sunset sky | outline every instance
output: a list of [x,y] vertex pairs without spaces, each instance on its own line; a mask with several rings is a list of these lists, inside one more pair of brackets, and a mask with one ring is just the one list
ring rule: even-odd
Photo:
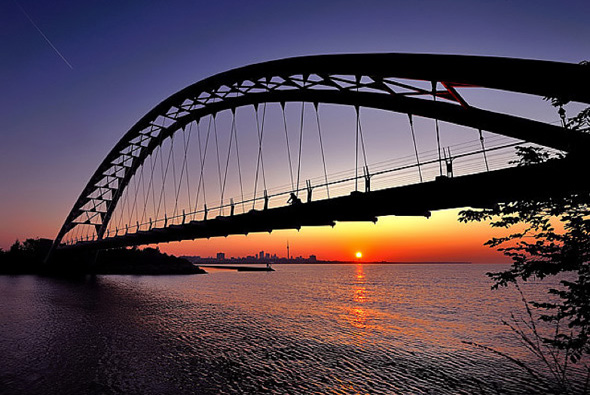
[[[590,10],[589,1],[302,1],[79,1],[12,0],[0,4],[1,53],[0,160],[0,248],[7,249],[15,240],[36,237],[54,238],[78,195],[101,161],[119,139],[142,116],[168,96],[190,84],[220,72],[253,63],[294,56],[333,53],[394,52],[463,54],[517,57],[577,63],[590,58],[590,44],[587,21]],[[506,258],[482,245],[493,234],[486,224],[459,224],[456,210],[433,213],[432,218],[380,218],[377,224],[338,223],[334,228],[304,228],[299,231],[287,231],[160,245],[163,251],[179,254],[210,256],[221,250],[228,255],[248,255],[263,250],[285,256],[287,240],[294,256],[316,254],[319,259],[353,260],[355,252],[362,251],[364,260],[500,262]]]

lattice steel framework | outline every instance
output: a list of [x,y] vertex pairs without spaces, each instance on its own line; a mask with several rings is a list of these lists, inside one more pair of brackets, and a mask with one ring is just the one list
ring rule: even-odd
[[177,131],[192,122],[224,110],[234,110],[238,107],[266,103],[306,102],[338,104],[379,109],[422,116],[517,138],[542,145],[566,151],[589,146],[589,135],[565,129],[561,127],[472,107],[458,92],[458,88],[477,87],[496,89],[574,101],[590,103],[590,68],[574,64],[506,58],[445,55],[400,54],[357,54],[353,55],[327,55],[292,58],[251,65],[221,73],[196,83],[174,94],[155,107],[135,124],[114,147],[94,173],[69,214],[55,241],[57,247],[65,235],[79,224],[94,225],[98,240],[103,237],[112,214],[124,190],[137,170],[154,150]]

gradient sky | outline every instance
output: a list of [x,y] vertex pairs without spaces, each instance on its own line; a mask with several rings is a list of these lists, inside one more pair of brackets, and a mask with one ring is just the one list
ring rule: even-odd
[[[179,89],[218,72],[256,62],[299,55],[364,52],[398,52],[491,55],[574,62],[590,58],[590,43],[587,20],[590,10],[589,1],[251,1],[63,1],[7,0],[0,5],[1,84],[0,129],[0,248],[6,249],[17,239],[32,237],[55,237],[67,213],[94,170],[121,136],[152,107]],[[206,256],[219,251],[241,255],[252,254],[261,249],[284,254],[287,239],[295,255],[317,254],[320,258],[349,259],[356,250],[362,250],[367,260],[462,260],[489,262],[504,259],[481,245],[492,235],[485,224],[458,225],[455,211],[436,213],[430,218],[381,218],[377,224],[339,224],[334,228],[275,232],[271,235],[252,235],[161,246],[166,251]]]

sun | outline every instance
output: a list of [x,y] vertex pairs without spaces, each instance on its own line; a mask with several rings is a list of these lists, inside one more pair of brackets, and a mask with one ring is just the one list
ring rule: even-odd
[[361,259],[362,257],[362,252],[359,251],[355,253],[355,255],[357,259]]

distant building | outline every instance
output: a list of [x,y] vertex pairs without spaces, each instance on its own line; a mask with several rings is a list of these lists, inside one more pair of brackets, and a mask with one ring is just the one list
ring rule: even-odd
[[194,263],[204,263],[227,262],[246,263],[257,262],[266,263],[270,262],[279,263],[313,263],[318,262],[317,255],[312,254],[305,258],[302,256],[290,256],[289,258],[281,257],[275,253],[266,252],[263,250],[253,256],[229,257],[223,252],[216,253],[216,255],[207,257],[193,256],[186,256],[185,258]]

